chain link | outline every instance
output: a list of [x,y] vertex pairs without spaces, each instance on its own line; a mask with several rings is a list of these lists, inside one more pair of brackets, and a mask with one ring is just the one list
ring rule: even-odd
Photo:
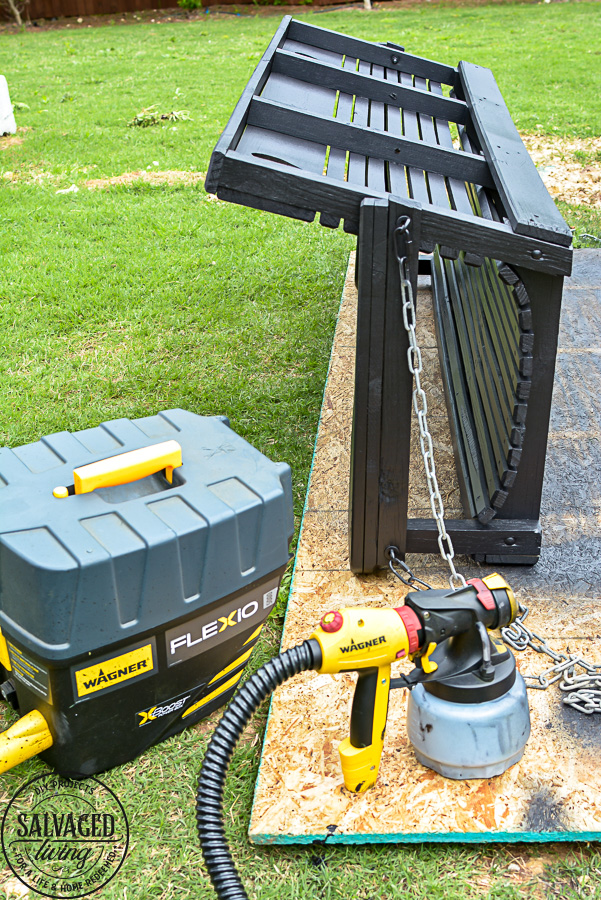
[[[588,715],[596,712],[601,713],[601,667],[588,662],[576,654],[567,655],[553,651],[545,640],[525,626],[524,621],[528,615],[529,610],[520,604],[519,615],[512,624],[501,629],[501,634],[505,643],[516,651],[522,651],[528,648],[547,656],[554,662],[553,666],[536,676],[523,676],[528,689],[545,690],[553,684],[560,682],[559,687],[564,694],[562,703]],[[584,669],[584,674],[576,674],[576,668]]]
[[[463,575],[457,572],[454,563],[454,550],[451,538],[446,529],[444,519],[444,505],[437,481],[433,444],[427,421],[427,398],[421,384],[422,358],[416,335],[416,312],[412,286],[406,271],[406,257],[399,254],[398,249],[396,253],[399,266],[403,322],[409,341],[407,354],[409,370],[414,379],[413,404],[419,427],[420,445],[427,481],[431,508],[438,530],[438,544],[441,556],[448,563],[451,573],[449,580],[451,589],[456,590],[467,585]],[[407,232],[412,220],[406,215],[395,230],[395,238]]]
[[529,647],[536,652],[545,654],[558,664],[569,658],[564,654],[555,652],[544,639],[526,627],[524,622],[529,613],[529,609],[520,604],[519,607],[519,616],[514,620],[512,624],[501,629],[501,634],[506,644],[518,651],[522,651]]
[[[398,548],[391,546],[387,548],[387,555],[389,559],[389,566],[391,573],[404,584],[416,590],[430,590],[431,586],[422,580],[415,576],[407,564],[396,555]],[[406,577],[404,577],[398,569],[402,570]]]
[[601,713],[601,666],[593,666],[579,659],[579,663],[585,670],[585,674],[576,674],[573,670],[565,674],[560,689],[564,692],[563,703],[588,715],[597,712]]

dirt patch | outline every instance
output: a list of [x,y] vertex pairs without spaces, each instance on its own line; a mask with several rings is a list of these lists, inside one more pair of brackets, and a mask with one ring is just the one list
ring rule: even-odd
[[568,138],[525,134],[522,138],[549,192],[554,198],[571,204],[592,206],[601,209],[601,137],[588,139]]
[[509,882],[517,887],[520,894],[526,890],[526,896],[533,898],[545,898],[547,894],[546,870],[553,866],[559,860],[548,854],[543,854],[539,856],[531,857],[525,854],[512,854],[513,858],[506,869]]
[[22,135],[32,129],[28,126],[18,126],[17,130],[17,134],[13,135],[0,136],[0,149],[5,150],[11,147],[17,146],[23,144],[23,139]]
[[19,145],[23,143],[23,139],[16,135],[0,137],[0,149],[5,150],[12,146]]
[[72,359],[78,359],[84,363],[98,362],[100,357],[109,355],[112,359],[121,352],[129,352],[131,347],[124,342],[117,345],[113,343],[116,334],[127,336],[126,330],[115,325],[111,331],[109,340],[109,332],[96,332],[85,338],[79,344],[76,338],[71,337],[65,341],[65,348],[63,355]]
[[175,170],[159,171],[150,171],[139,170],[108,178],[87,180],[83,185],[89,189],[94,190],[101,189],[105,190],[120,185],[128,185],[140,182],[151,184],[163,184],[174,185],[178,184],[189,185],[204,181],[206,173]]
[[554,896],[563,897],[567,892],[566,888],[579,889],[589,879],[587,875],[572,878],[564,874],[566,863],[576,865],[580,857],[586,856],[587,852],[570,844],[553,844],[548,851],[538,852],[533,848],[523,847],[506,847],[499,855],[495,854],[481,860],[482,870],[474,878],[474,884],[482,889],[482,895],[488,895],[491,889],[509,885],[514,889],[518,896],[535,900],[547,900]]
[[7,900],[17,900],[17,898],[30,898],[30,893],[29,888],[17,879],[15,878],[10,878],[2,883],[2,889]]
[[5,181],[13,183],[36,184],[40,186],[56,183],[60,176],[55,175],[44,171],[32,165],[25,168],[13,170],[8,170],[2,173],[0,177]]
[[548,900],[552,897],[564,898],[570,893],[581,897],[594,895],[588,892],[592,886],[598,883],[598,869],[592,869],[592,873],[577,874],[578,864],[583,862],[582,857],[587,855],[580,850],[575,851],[569,847],[557,847],[555,853],[544,853],[529,858],[527,852],[512,854],[513,859],[506,869],[509,881],[517,890],[519,895],[536,900]]

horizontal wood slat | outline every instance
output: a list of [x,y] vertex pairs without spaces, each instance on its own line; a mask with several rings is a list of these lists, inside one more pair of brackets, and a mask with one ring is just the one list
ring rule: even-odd
[[[367,126],[368,100],[357,97],[353,124],[342,123],[330,117],[307,113],[256,97],[251,100],[247,124],[279,132],[294,137],[329,144],[342,149],[351,149],[355,152],[409,165],[421,165],[431,172],[460,177],[478,184],[493,186],[486,162],[480,157],[458,151],[430,145],[416,138],[395,137]],[[363,100],[364,115],[359,117],[357,107],[358,100]]]
[[[530,556],[532,562],[538,557],[541,547],[541,527],[538,521],[496,519],[484,525],[475,520],[457,519],[445,519],[445,528],[452,540],[455,554],[482,554],[506,557],[505,563],[511,562],[508,553],[518,544],[522,556]],[[437,523],[432,519],[409,518],[407,525],[406,553],[439,553]]]
[[340,90],[373,100],[394,104],[402,108],[445,118],[456,123],[465,124],[469,121],[469,112],[466,104],[462,101],[432,94],[426,90],[401,84],[394,86],[369,72],[369,62],[366,60],[366,70],[357,72],[326,62],[322,62],[283,49],[276,52],[273,62],[273,71],[293,77],[306,82],[311,85],[316,84]]
[[396,48],[391,48],[358,39],[293,19],[290,23],[289,38],[299,42],[353,56],[375,64],[395,68],[401,71],[407,71],[455,87],[458,82],[457,69],[434,61],[403,52]]

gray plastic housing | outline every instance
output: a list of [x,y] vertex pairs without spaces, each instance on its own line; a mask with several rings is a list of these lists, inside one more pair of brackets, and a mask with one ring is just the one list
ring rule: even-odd
[[513,686],[503,696],[481,703],[460,703],[443,700],[426,691],[423,685],[418,685],[410,692],[407,713],[407,731],[417,759],[423,765],[448,778],[460,780],[490,778],[501,774],[521,759],[530,734],[530,718],[526,687],[522,675],[518,672]]
[[[272,462],[234,432],[224,417],[203,417],[178,408],[139,420],[119,419],[74,433],[60,432],[14,449],[0,448],[0,626],[3,634],[48,660],[64,660],[111,645],[189,615],[271,574],[287,564],[294,525],[290,467],[286,464]],[[128,484],[61,498],[53,497],[54,487],[73,484],[73,468],[168,440],[180,442],[184,464],[175,470],[172,486],[161,472]]]

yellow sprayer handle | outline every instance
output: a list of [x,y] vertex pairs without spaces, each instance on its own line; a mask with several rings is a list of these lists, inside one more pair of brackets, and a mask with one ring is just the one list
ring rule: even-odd
[[0,773],[7,771],[22,762],[42,752],[52,746],[53,739],[45,719],[39,711],[33,710],[20,719],[12,726],[0,735]]
[[[164,469],[168,482],[172,483],[173,469],[182,465],[182,449],[177,441],[171,440],[152,446],[131,451],[74,469],[73,473],[75,494],[89,493],[97,488],[109,487],[126,484],[156,473]],[[54,497],[63,497],[68,496],[67,488],[55,488]]]
[[[359,679],[356,686],[351,716],[351,737],[343,740],[339,747],[339,751],[345,787],[352,792],[364,792],[375,784],[378,774],[383,748],[387,719],[390,684],[390,664],[377,669],[359,670]],[[354,720],[359,726],[353,727]]]

